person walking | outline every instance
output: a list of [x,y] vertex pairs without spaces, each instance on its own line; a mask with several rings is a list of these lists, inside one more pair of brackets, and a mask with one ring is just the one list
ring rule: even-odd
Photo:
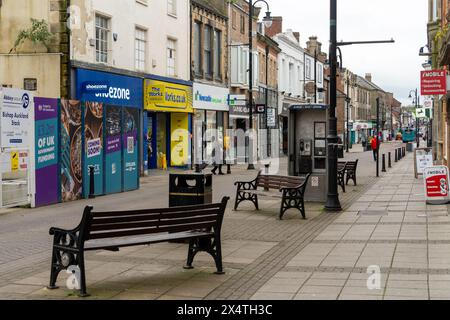
[[374,161],[377,161],[377,156],[378,142],[379,140],[377,136],[375,134],[371,141],[371,146],[373,153]]
[[219,175],[225,175],[222,171],[223,160],[223,147],[221,143],[217,142],[215,136],[212,136],[211,143],[212,141],[212,149],[211,156],[213,163],[214,167],[211,171],[215,176],[216,174],[217,169],[219,169]]

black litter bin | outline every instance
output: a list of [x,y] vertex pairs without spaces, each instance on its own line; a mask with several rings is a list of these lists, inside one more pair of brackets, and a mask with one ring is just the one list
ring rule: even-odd
[[338,149],[337,150],[338,158],[344,158],[344,145],[342,144],[338,144],[337,147]]
[[169,179],[169,207],[171,207],[204,204],[208,204],[212,203],[212,174],[194,173],[185,174],[183,173],[178,173],[176,174],[170,174]]

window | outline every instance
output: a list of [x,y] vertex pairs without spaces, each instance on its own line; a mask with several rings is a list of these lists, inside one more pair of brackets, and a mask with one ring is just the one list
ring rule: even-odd
[[233,29],[237,29],[237,15],[236,11],[233,10],[232,15],[232,27]]
[[323,70],[321,65],[319,63],[318,68],[318,82],[321,83],[323,82]]
[[167,46],[167,75],[170,76],[176,76],[176,41],[172,39],[168,39]]
[[206,75],[212,76],[212,58],[211,43],[212,43],[211,39],[212,35],[212,31],[210,26],[204,26],[204,31],[203,52],[204,50],[203,59],[203,71],[204,71]]
[[109,43],[110,31],[109,27],[110,23],[110,19],[104,16],[96,15],[95,20],[96,42],[96,61],[99,62],[108,63],[108,53]]
[[242,15],[240,15],[240,32],[243,34],[245,34],[245,17]]
[[201,73],[201,25],[199,22],[195,22],[194,25],[194,53],[193,51],[194,57],[194,70],[195,74],[200,75]]
[[141,71],[145,71],[146,63],[145,64],[146,48],[146,31],[142,29],[138,28],[136,28],[135,33],[135,69]]
[[311,79],[311,60],[307,59],[306,60],[306,77],[307,79]]
[[222,52],[221,47],[221,42],[222,38],[221,35],[221,31],[215,29],[214,34],[214,75],[216,79],[220,79],[221,77],[221,56]]
[[168,10],[168,14],[170,15],[174,15],[175,17],[177,13],[176,6],[176,0],[167,0]]

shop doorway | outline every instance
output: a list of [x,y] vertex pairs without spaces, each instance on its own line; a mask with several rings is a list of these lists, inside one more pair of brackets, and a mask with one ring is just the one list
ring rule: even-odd
[[282,132],[282,151],[284,155],[287,155],[288,153],[288,117],[282,117],[283,121]]

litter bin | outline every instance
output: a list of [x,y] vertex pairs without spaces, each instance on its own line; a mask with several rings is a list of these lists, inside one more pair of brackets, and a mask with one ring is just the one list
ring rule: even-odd
[[344,158],[344,145],[342,144],[338,144],[337,147],[338,149],[337,150],[338,158]]
[[406,151],[409,152],[413,152],[414,148],[414,147],[413,143],[409,142],[406,144]]
[[190,205],[207,204],[212,203],[212,174],[194,173],[183,174],[185,173],[169,174],[169,207],[184,206]]

